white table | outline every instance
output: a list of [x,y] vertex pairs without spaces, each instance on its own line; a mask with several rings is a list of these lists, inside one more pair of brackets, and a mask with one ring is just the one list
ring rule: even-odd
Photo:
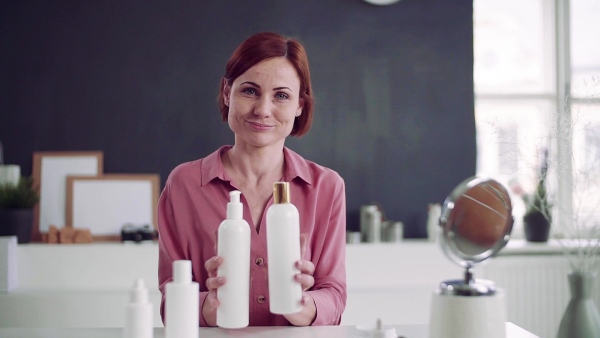
[[[316,337],[339,338],[366,338],[371,337],[367,331],[362,331],[353,326],[316,326],[314,327],[248,327],[243,329],[231,330],[216,328],[200,328],[199,338],[243,337],[254,338],[309,338]],[[5,338],[121,338],[123,328],[15,328],[0,328],[0,337]],[[428,338],[428,325],[394,325],[398,336],[404,338]],[[511,323],[507,322],[507,338],[535,338],[538,337]],[[164,328],[154,328],[154,338],[164,338]]]

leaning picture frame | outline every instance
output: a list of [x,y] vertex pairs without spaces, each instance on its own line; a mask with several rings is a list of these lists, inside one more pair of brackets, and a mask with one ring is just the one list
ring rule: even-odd
[[121,227],[126,224],[132,224],[137,226],[150,225],[153,229],[157,230],[157,207],[159,191],[160,178],[159,174],[104,174],[96,177],[86,176],[67,176],[66,215],[66,227],[89,229],[94,241],[121,241]]
[[66,222],[65,218],[66,202],[66,178],[70,175],[93,176],[101,175],[103,172],[104,159],[102,151],[42,151],[33,153],[33,173],[34,183],[38,190],[40,197],[39,203],[34,207],[34,223],[32,227],[31,242],[41,242],[51,225],[53,225],[59,228],[65,226]]

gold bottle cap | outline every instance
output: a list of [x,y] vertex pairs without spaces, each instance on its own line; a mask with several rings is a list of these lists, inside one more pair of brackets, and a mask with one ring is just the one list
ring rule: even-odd
[[273,190],[274,202],[275,204],[290,203],[289,182],[275,182],[274,185]]

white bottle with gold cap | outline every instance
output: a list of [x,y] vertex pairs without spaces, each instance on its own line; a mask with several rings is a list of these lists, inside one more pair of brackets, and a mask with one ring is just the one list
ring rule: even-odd
[[268,265],[270,311],[275,314],[290,314],[299,312],[302,308],[301,302],[302,296],[302,285],[295,280],[294,276],[300,272],[295,266],[296,262],[301,259],[300,238],[299,215],[297,208],[290,202],[289,182],[275,182],[274,187],[274,203],[268,208],[266,218]]

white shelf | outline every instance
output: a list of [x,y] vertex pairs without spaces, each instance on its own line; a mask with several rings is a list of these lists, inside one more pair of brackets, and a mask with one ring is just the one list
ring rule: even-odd
[[[158,288],[158,244],[95,243],[62,245],[36,244],[18,245],[17,250],[18,287],[14,291],[0,294],[0,327],[122,327],[124,323],[124,312],[129,290],[136,278],[144,278],[150,292],[150,298],[154,306],[154,326],[163,326],[159,315],[160,295]],[[406,240],[398,243],[372,243],[348,244],[346,250],[348,297],[342,325],[355,325],[375,322],[378,317],[384,322],[404,325],[428,323],[431,295],[441,281],[462,278],[462,270],[446,258],[437,243],[424,240]],[[491,278],[501,287],[507,286],[509,320],[539,335],[550,334],[568,299],[566,276],[567,263],[561,245],[555,241],[540,244],[512,239],[498,256],[474,271],[476,278]],[[534,311],[528,307],[553,299],[549,314]],[[536,301],[535,296],[540,296],[541,285],[544,281],[539,279],[549,275],[557,283],[545,286],[543,299]],[[519,313],[519,318],[511,318],[511,313]]]

